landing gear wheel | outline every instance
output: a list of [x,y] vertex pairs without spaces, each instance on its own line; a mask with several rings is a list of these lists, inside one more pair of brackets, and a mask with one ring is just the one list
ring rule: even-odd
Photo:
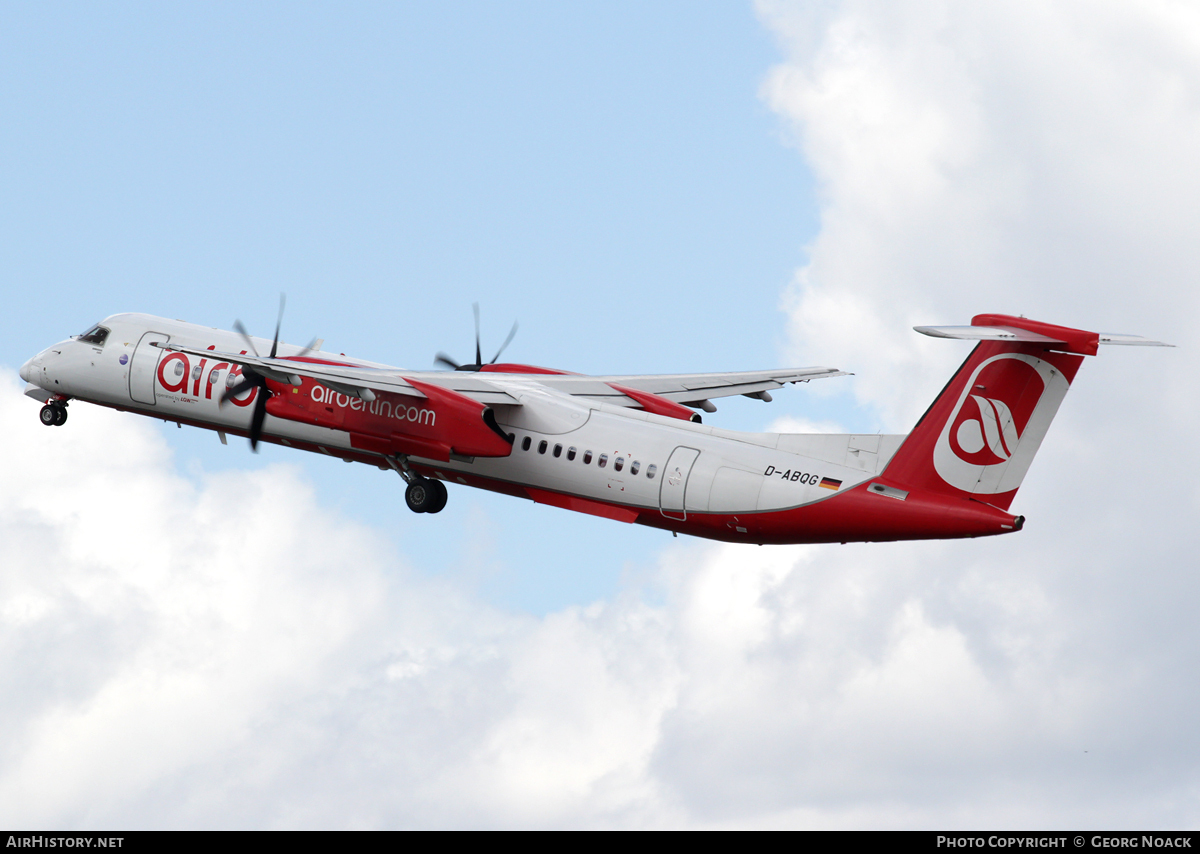
[[68,412],[65,406],[61,406],[56,408],[58,409],[55,426],[61,426],[65,424],[68,416]]
[[418,513],[435,513],[444,508],[447,500],[447,492],[445,486],[440,481],[426,478],[419,478],[408,485],[405,496],[406,502],[412,511]]
[[431,506],[424,512],[433,513],[438,513],[445,507],[448,497],[447,490],[443,482],[439,480],[428,480],[428,488],[432,493],[432,501]]
[[432,504],[433,493],[430,487],[430,481],[424,478],[420,478],[411,482],[406,489],[405,497],[408,507],[415,513],[426,513]]
[[59,407],[52,404],[46,404],[41,408],[39,416],[41,423],[46,426],[57,426],[60,422]]

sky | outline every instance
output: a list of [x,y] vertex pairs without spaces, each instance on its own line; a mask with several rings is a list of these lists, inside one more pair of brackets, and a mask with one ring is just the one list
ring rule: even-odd
[[[33,354],[115,312],[137,311],[229,329],[237,318],[256,334],[270,336],[282,292],[288,297],[282,335],[297,344],[324,337],[325,349],[408,368],[430,369],[439,350],[463,361],[473,354],[472,302],[480,302],[485,359],[496,352],[516,319],[522,325],[505,358],[585,373],[624,374],[744,370],[779,367],[787,339],[778,301],[817,226],[809,170],[783,142],[785,130],[757,92],[779,49],[749,7],[734,4],[697,13],[687,3],[629,4],[363,4],[349,10],[330,4],[148,4],[94,8],[88,5],[7,8],[0,32],[0,181],[9,204],[0,209],[0,251],[7,260],[6,287],[26,323],[1,346],[0,361],[14,370]],[[494,600],[535,613],[615,592],[626,560],[652,560],[661,532],[612,530],[603,522],[481,495],[454,495],[455,520],[407,517],[399,477],[264,448],[258,459],[218,443],[213,433],[184,429],[170,438],[185,469],[195,460],[207,471],[285,463],[304,466],[329,503],[386,531],[430,573],[471,573]],[[722,407],[723,426],[758,430],[780,414],[804,415],[812,397],[798,389],[773,407],[740,398]],[[564,573],[560,554],[582,540],[591,542]],[[461,526],[465,517],[479,518],[466,539]],[[495,556],[478,566],[480,548]]]
[[[11,6],[0,12],[0,281],[11,326],[0,348],[0,731],[0,823],[55,828],[1194,828],[1200,821],[1200,707],[1195,454],[1175,444],[1195,432],[1200,212],[1200,15],[1186,4],[779,2],[756,4],[397,5]],[[129,309],[269,334],[280,291],[288,293],[284,337],[391,364],[427,368],[438,349],[466,357],[472,347],[471,301],[482,303],[485,351],[522,322],[506,357],[583,372],[675,372],[824,364],[855,375],[778,392],[773,403],[732,400],[706,424],[906,432],[966,353],[967,345],[922,338],[912,325],[965,323],[983,311],[1169,340],[1176,350],[1109,348],[1084,365],[1012,508],[1029,519],[1021,533],[978,541],[753,548],[709,543],[458,489],[438,517],[408,514],[397,477],[270,447],[257,455],[209,435],[77,403],[63,429],[43,429],[14,372],[29,355],[109,314]]]

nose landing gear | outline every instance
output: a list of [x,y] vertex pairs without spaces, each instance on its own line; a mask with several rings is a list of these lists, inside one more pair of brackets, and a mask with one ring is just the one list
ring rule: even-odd
[[66,423],[68,415],[65,403],[55,402],[46,404],[40,411],[39,417],[42,424],[46,426],[61,426]]

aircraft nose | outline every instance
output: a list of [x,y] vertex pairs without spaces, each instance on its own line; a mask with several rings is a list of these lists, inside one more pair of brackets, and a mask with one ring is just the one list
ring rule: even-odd
[[34,369],[36,367],[37,357],[30,358],[20,369],[19,372],[21,379],[28,383],[33,383]]

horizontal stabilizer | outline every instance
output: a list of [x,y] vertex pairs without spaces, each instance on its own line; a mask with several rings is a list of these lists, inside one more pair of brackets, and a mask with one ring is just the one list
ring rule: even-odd
[[1099,344],[1134,346],[1143,346],[1174,347],[1175,345],[1155,340],[1148,339],[1140,336],[1112,334],[1108,333],[1099,333]]
[[[1001,341],[1019,343],[1044,344],[1048,346],[1063,345],[1069,343],[1061,339],[1014,327],[1000,326],[914,326],[915,331],[933,337],[967,340]],[[1173,347],[1171,344],[1138,336],[1120,334],[1098,333],[1098,343],[1111,345]]]
[[975,500],[1007,511],[1084,357],[1096,355],[1100,344],[1171,346],[1137,336],[1101,334],[1010,315],[979,314],[966,326],[913,327],[918,332],[935,337],[980,341],[889,462],[883,473],[887,486],[910,491],[920,490]]
[[1016,328],[999,326],[918,326],[913,329],[920,333],[933,337],[968,340],[985,340],[1027,343],[1056,344],[1066,343],[1055,338]]

